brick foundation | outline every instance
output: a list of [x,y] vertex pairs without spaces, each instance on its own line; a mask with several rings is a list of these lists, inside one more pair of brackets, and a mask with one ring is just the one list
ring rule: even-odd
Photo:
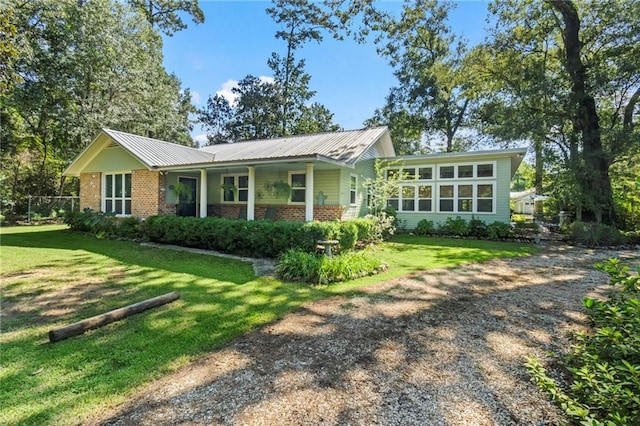
[[[254,216],[256,220],[265,219],[266,214],[269,207],[275,208],[275,215],[274,220],[283,221],[294,221],[303,222],[305,219],[305,206],[293,205],[276,205],[272,206],[264,205],[255,205]],[[337,205],[324,205],[322,206],[314,206],[314,220],[323,221],[342,220],[345,207]],[[239,218],[241,209],[241,205],[235,204],[208,204],[208,216],[212,216],[235,219]]]
[[102,176],[100,172],[94,172],[92,173],[82,173],[80,177],[80,210],[83,211],[88,208],[96,212],[101,211],[101,186]]

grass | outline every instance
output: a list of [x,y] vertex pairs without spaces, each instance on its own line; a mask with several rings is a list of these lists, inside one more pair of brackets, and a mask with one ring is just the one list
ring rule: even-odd
[[[2,298],[0,330],[0,424],[76,424],[123,402],[141,385],[176,369],[254,328],[273,321],[307,302],[332,295],[344,293],[391,278],[435,267],[448,267],[471,261],[480,261],[499,256],[516,256],[530,253],[533,249],[531,245],[464,240],[453,240],[400,236],[376,249],[379,256],[391,269],[382,274],[349,282],[319,287],[283,283],[268,277],[255,278],[250,264],[208,256],[143,247],[130,242],[102,240],[65,231],[65,226],[0,228],[1,257],[0,270]],[[47,334],[51,329],[171,291],[178,291],[182,297],[175,302],[60,342],[49,344]]]

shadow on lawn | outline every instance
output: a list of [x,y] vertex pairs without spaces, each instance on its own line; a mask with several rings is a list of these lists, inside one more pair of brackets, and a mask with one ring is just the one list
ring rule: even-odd
[[135,402],[111,417],[105,424],[205,423],[210,424],[247,424],[259,421],[263,424],[463,424],[479,417],[465,417],[471,410],[489,424],[556,424],[563,421],[562,416],[530,382],[523,364],[525,356],[559,350],[567,343],[566,330],[583,325],[582,298],[607,280],[604,275],[593,271],[590,261],[560,253],[552,265],[542,262],[533,269],[526,264],[500,270],[494,266],[472,265],[435,275],[430,273],[351,294],[349,299],[321,301],[238,339],[224,349],[208,356],[175,375],[169,376],[143,390]]

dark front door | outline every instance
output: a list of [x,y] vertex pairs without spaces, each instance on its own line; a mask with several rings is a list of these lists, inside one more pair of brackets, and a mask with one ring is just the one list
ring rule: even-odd
[[196,216],[196,193],[197,181],[195,178],[179,177],[179,183],[186,186],[190,188],[190,192],[187,194],[180,194],[178,208],[178,216]]

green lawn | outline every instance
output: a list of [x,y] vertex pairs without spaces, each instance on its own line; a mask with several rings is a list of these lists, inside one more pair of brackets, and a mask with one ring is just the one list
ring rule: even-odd
[[[0,330],[0,424],[64,424],[77,423],[107,408],[121,403],[142,384],[167,373],[243,334],[252,329],[272,321],[310,301],[346,292],[387,279],[436,267],[448,267],[471,261],[480,261],[495,257],[525,255],[533,250],[532,245],[400,236],[376,249],[377,255],[391,267],[387,273],[350,282],[317,288],[281,282],[272,278],[255,278],[250,264],[208,256],[143,247],[131,242],[102,240],[67,232],[64,226],[0,228],[1,323]],[[178,291],[182,297],[175,302],[60,342],[49,343],[47,333],[51,329],[171,291]]]

